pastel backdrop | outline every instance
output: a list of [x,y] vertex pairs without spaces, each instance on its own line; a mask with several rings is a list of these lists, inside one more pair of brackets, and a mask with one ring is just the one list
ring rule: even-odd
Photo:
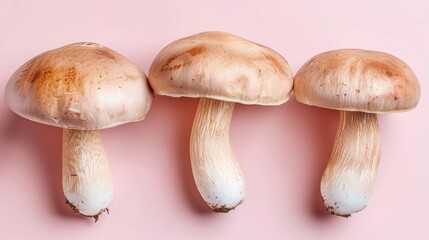
[[339,118],[337,111],[305,106],[292,99],[284,105],[271,107],[236,105],[231,128],[231,143],[246,176],[246,201],[235,210],[227,214],[216,214],[209,211],[199,195],[193,182],[189,159],[189,140],[193,117],[198,103],[197,99],[157,97],[147,118],[143,121],[101,131],[115,183],[115,196],[110,208],[110,215],[103,214],[95,225],[91,219],[74,216],[70,208],[66,206],[61,187],[61,129],[30,122],[13,114],[0,98],[0,239],[429,239],[429,187],[429,99],[427,95],[429,71],[427,58],[429,54],[428,0],[356,1],[349,0],[313,1],[189,1],[50,1],[0,0],[0,92],[3,92],[9,77],[17,68],[34,56],[44,51],[78,41],[94,41],[108,46],[134,61],[147,73],[152,60],[165,45],[176,39],[207,30],[226,31],[273,48],[287,59],[294,72],[312,56],[323,51],[341,48],[363,48],[388,52],[401,58],[413,68],[421,83],[422,93],[419,106],[411,112],[381,115],[379,119],[382,136],[382,154],[374,193],[366,209],[348,219],[331,216],[324,210],[319,191],[319,181],[332,149]]

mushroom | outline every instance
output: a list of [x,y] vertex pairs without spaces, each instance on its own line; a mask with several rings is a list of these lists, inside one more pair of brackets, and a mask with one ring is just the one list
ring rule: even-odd
[[156,94],[169,96],[201,98],[195,117],[192,129],[190,144],[190,154],[192,170],[196,185],[202,197],[215,212],[228,212],[244,201],[244,177],[231,147],[229,136],[230,124],[233,112],[234,103],[268,105],[279,105],[287,101],[293,85],[292,73],[288,64],[283,57],[271,49],[230,34],[221,32],[204,32],[175,41],[164,48],[156,57],[149,70],[149,81]]
[[116,52],[99,44],[87,42],[82,42],[69,45],[40,54],[26,63],[15,72],[8,81],[5,92],[5,99],[10,109],[17,114],[32,121],[63,128],[62,179],[64,192],[67,202],[74,211],[88,217],[94,217],[96,221],[99,215],[107,210],[113,196],[113,186],[108,162],[98,130],[144,119],[151,106],[153,96],[144,73],[132,62]]
[[332,214],[346,217],[365,208],[372,192],[379,163],[381,148],[381,138],[376,114],[405,111],[412,109],[417,105],[420,95],[420,86],[417,78],[408,65],[401,60],[389,54],[373,51],[354,49],[344,49],[322,53],[310,59],[297,73],[295,77],[294,90],[297,100],[302,103],[325,108],[340,110],[340,123],[332,153],[321,180],[321,193],[326,209]]

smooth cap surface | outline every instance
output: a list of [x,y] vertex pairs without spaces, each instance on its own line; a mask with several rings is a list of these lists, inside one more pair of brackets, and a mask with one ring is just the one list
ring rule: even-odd
[[219,32],[205,32],[175,41],[164,48],[155,59],[149,71],[149,81],[156,94],[178,97],[202,97],[246,104],[278,105],[287,101],[293,85],[293,75],[286,60],[276,52],[266,47],[227,33]]
[[373,51],[354,49],[343,49],[322,53],[310,59],[297,73],[295,77],[294,90],[297,100],[302,103],[315,106],[334,109],[350,111],[359,111],[373,113],[393,112],[409,110],[416,106],[420,97],[420,86],[417,77],[408,65],[396,57],[385,53]]
[[143,119],[149,110],[152,102],[153,97],[145,75],[134,63],[107,47],[94,43],[83,42],[69,45],[40,54],[29,61],[17,70],[11,77],[6,87],[5,94],[6,101],[11,110],[23,117],[38,122],[64,128],[81,129],[79,130],[109,128],[129,122],[137,121]]

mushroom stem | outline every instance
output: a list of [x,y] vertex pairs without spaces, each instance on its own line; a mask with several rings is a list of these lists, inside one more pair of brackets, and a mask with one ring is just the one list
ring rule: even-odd
[[93,217],[97,220],[99,215],[106,210],[112,200],[113,194],[113,185],[109,166],[100,136],[98,131],[94,130],[81,130],[63,129],[63,135],[62,172],[63,190],[68,204],[72,207],[74,211],[88,217]]
[[190,155],[193,174],[196,185],[201,195],[208,205],[216,212],[227,212],[243,202],[245,193],[244,190],[245,185],[244,176],[236,160],[235,154],[233,153],[229,138],[229,130],[234,107],[234,103],[210,99],[202,98],[199,103],[192,129],[190,145]]
[[339,216],[348,217],[353,213],[360,211],[366,206],[372,192],[375,181],[377,169],[379,163],[381,148],[381,139],[378,126],[377,115],[369,113],[340,111],[340,123],[331,157],[324,172],[321,182],[321,193],[327,210],[332,214]]

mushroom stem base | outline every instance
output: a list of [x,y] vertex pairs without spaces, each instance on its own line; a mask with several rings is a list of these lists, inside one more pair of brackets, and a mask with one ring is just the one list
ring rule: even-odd
[[62,172],[63,190],[68,203],[74,211],[88,217],[93,217],[97,220],[99,215],[106,210],[113,197],[113,184],[109,166],[100,136],[98,131],[86,130],[79,130],[63,129],[63,135]]
[[353,213],[360,211],[365,207],[372,193],[374,185],[381,152],[381,138],[376,114],[357,112],[352,112],[340,111],[340,123],[331,157],[324,172],[321,182],[321,193],[327,210],[333,215],[348,217]]
[[228,212],[244,201],[244,176],[236,160],[235,154],[233,153],[229,138],[229,130],[234,107],[234,103],[210,99],[201,99],[195,117],[191,134],[190,149],[191,162],[194,179],[197,187],[201,195],[208,205],[216,212]]

